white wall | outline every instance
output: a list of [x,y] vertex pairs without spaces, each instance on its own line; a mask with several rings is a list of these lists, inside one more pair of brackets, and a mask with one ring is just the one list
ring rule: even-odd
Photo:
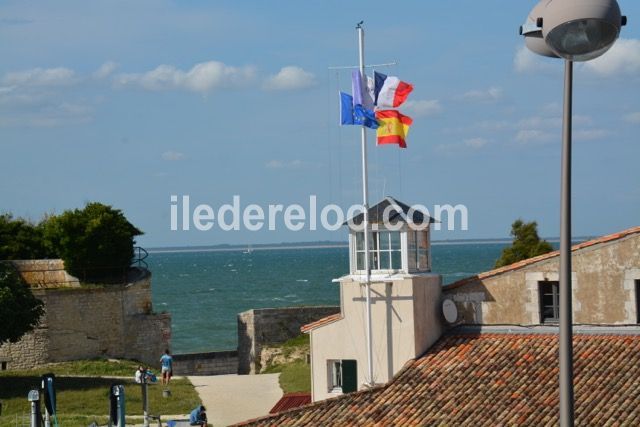
[[[441,333],[440,316],[441,280],[439,274],[411,275],[400,281],[372,283],[372,321],[374,382],[379,384],[388,382],[405,364],[409,360],[421,354],[438,339]],[[341,282],[342,319],[311,331],[312,381],[312,397],[314,401],[322,400],[336,395],[329,392],[327,360],[355,359],[357,363],[359,390],[367,379],[366,314],[366,288],[364,284],[351,281]]]

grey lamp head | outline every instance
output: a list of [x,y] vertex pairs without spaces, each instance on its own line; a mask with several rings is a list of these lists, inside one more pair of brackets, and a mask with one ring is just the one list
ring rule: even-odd
[[547,44],[543,38],[542,29],[538,24],[543,23],[546,4],[548,3],[548,0],[541,0],[532,10],[529,14],[525,23],[521,28],[521,33],[525,38],[525,43],[528,49],[540,55],[544,56],[557,58],[559,57]]
[[[522,32],[526,39],[527,47],[538,54],[555,57],[560,57],[574,61],[586,61],[597,57],[605,53],[613,44],[619,35],[621,26],[626,22],[626,17],[622,16],[616,0],[542,0],[532,10]],[[537,28],[534,32],[533,22]]]

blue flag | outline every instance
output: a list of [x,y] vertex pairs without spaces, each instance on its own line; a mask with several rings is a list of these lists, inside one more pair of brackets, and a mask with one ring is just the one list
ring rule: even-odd
[[366,109],[361,105],[356,105],[354,109],[354,124],[361,125],[365,126],[372,129],[377,129],[379,126],[379,124],[375,117],[375,113],[371,110]]
[[340,92],[340,125],[355,125],[354,119],[353,100],[352,96],[343,92]]
[[365,109],[362,105],[356,104],[354,108],[352,96],[343,92],[340,92],[340,125],[363,125],[372,129],[378,129],[379,124],[375,117],[375,113],[373,111]]

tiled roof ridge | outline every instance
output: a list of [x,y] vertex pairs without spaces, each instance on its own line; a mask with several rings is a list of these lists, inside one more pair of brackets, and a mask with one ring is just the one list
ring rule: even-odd
[[[239,425],[285,426],[316,425],[338,426],[343,425],[494,425],[496,418],[510,425],[545,425],[557,422],[557,374],[552,366],[557,359],[558,337],[539,335],[516,335],[520,339],[512,341],[507,334],[494,334],[495,342],[491,342],[491,335],[480,335],[476,339],[467,333],[459,336],[443,336],[421,356],[411,360],[385,385],[339,396],[272,415],[245,421]],[[577,424],[607,425],[611,424],[638,425],[640,412],[637,376],[640,369],[640,336],[628,337],[607,335],[602,337],[586,336],[576,337],[576,364],[582,366],[581,374],[576,376]]]
[[316,402],[312,402],[308,404],[282,411],[276,414],[270,414],[263,416],[243,421],[229,427],[243,426],[258,421],[278,417],[284,414],[291,414],[297,412],[303,411],[310,407],[317,407],[329,405],[338,400],[343,399],[351,399],[364,394],[373,393],[377,393],[382,391],[390,386],[396,378],[400,377],[403,373],[412,367],[422,356],[408,360],[398,372],[393,377],[389,382],[353,392],[333,397]]
[[[475,281],[479,279],[484,279],[498,275],[507,272],[519,269],[532,264],[545,260],[553,258],[559,255],[559,250],[554,251],[498,268],[462,279],[447,285],[443,286],[443,290],[453,289]],[[634,234],[640,233],[640,226],[636,226],[624,230],[573,245],[571,249],[572,252],[596,245],[618,240]]]
[[322,318],[310,323],[301,326],[300,330],[303,334],[324,325],[337,321],[343,318],[342,313],[340,312]]
[[[247,420],[234,424],[229,427],[243,426],[257,421],[261,421],[266,419],[279,417],[285,414],[291,414],[297,412],[303,411],[310,407],[316,407],[329,405],[330,404],[337,400],[344,399],[350,399],[362,394],[378,392],[389,386],[389,383],[383,385],[379,385],[366,389],[364,389],[349,393],[333,397],[316,402],[314,402],[279,412],[275,414],[270,414]],[[404,367],[400,372],[404,371]],[[414,358],[410,361],[416,360]]]
[[[493,332],[485,333],[460,332],[458,333],[446,334],[442,336],[442,338],[451,339],[467,339],[471,338],[482,339],[529,339],[527,340],[539,339],[558,338],[558,333],[547,332],[535,333],[497,333]],[[621,334],[601,332],[588,334],[582,333],[573,335],[573,339],[587,340],[610,339],[621,339],[623,340],[631,338],[640,339],[640,331],[636,334]],[[427,351],[418,357],[418,359],[426,355],[431,350],[431,346]]]

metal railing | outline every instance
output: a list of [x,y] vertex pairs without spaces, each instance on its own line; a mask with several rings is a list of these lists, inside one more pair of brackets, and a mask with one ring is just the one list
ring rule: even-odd
[[141,268],[148,269],[148,265],[146,261],[145,260],[148,256],[149,255],[147,251],[143,248],[138,246],[136,246],[132,249],[134,249],[134,255],[132,261],[131,266],[135,266]]

